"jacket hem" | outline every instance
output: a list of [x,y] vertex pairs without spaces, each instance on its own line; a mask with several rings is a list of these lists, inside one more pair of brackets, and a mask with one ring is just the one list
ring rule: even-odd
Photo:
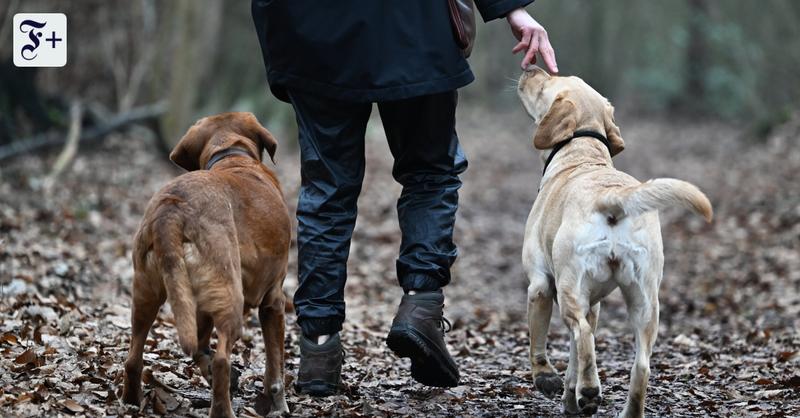
[[290,89],[305,93],[315,94],[328,98],[352,102],[378,102],[399,100],[450,91],[463,87],[475,80],[471,69],[467,68],[462,72],[456,75],[445,78],[397,86],[369,89],[354,89],[330,84],[297,76],[292,74],[272,70],[268,72],[270,88],[275,97],[284,102],[290,102],[286,90]]

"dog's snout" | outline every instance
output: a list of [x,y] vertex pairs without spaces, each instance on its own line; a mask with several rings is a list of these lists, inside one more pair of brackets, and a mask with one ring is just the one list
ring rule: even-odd
[[518,80],[517,86],[517,90],[521,92],[524,88],[527,82],[535,76],[534,72],[527,69],[523,71]]

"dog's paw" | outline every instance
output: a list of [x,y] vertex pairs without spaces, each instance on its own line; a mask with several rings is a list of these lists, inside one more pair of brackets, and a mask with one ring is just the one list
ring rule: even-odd
[[643,406],[635,402],[633,403],[629,402],[621,412],[616,416],[619,418],[637,418],[644,417],[644,410]]
[[123,402],[127,404],[136,406],[140,406],[142,398],[142,394],[141,387],[134,387],[134,385],[126,383],[123,388],[122,397]]
[[576,391],[576,387],[571,387],[566,390],[563,395],[562,399],[564,411],[564,415],[579,415],[581,412],[578,406],[575,395]]
[[271,405],[270,414],[275,416],[275,414],[280,415],[288,414],[289,412],[288,404],[287,404],[285,396],[285,392],[283,383],[277,383],[270,386],[268,392],[266,392],[271,401]]
[[284,398],[284,400],[278,402],[278,404],[273,404],[267,416],[281,416],[288,415],[290,412],[287,404]]
[[230,394],[234,394],[238,391],[239,387],[238,385],[241,374],[241,371],[235,366],[231,364],[229,378],[230,376]]
[[207,347],[203,349],[200,349],[194,357],[194,361],[204,379],[205,379],[209,386],[212,386],[212,372],[211,368],[212,354],[210,349]]
[[212,406],[209,415],[212,418],[234,418],[236,417],[230,404],[230,401],[226,404],[216,404],[212,403]]
[[279,394],[273,394],[269,392],[259,392],[255,399],[254,409],[263,416],[281,416],[288,415],[290,412],[283,391]]
[[544,373],[540,373],[535,376],[534,381],[535,387],[544,395],[549,398],[559,395],[563,389],[563,381],[556,373]]
[[580,394],[577,400],[577,405],[580,409],[580,413],[586,415],[592,415],[596,413],[602,400],[600,393],[600,389],[596,387],[586,387],[581,389]]

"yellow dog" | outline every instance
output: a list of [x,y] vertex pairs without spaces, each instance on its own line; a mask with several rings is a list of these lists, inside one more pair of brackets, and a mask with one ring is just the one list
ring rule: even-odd
[[533,65],[519,78],[518,93],[526,110],[538,125],[533,143],[547,161],[539,192],[526,224],[523,252],[523,264],[530,281],[528,292],[528,316],[530,332],[530,357],[535,385],[546,395],[551,396],[562,390],[563,384],[547,357],[546,340],[554,299],[571,334],[570,356],[563,399],[565,411],[572,414],[594,414],[601,400],[601,388],[595,362],[594,335],[597,324],[601,299],[617,287],[621,289],[635,333],[636,354],[627,402],[621,416],[643,417],[646,387],[649,374],[649,360],[658,330],[659,309],[658,292],[664,261],[658,209],[679,205],[692,210],[711,221],[713,208],[705,195],[688,182],[672,179],[657,179],[642,183],[613,167],[611,157],[623,150],[624,143],[613,117],[613,108],[607,100],[579,78],[551,76]]

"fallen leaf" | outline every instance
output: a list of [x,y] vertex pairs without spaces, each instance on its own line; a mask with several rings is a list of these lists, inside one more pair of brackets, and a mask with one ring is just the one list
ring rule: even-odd
[[679,345],[689,347],[695,347],[697,346],[697,342],[683,334],[680,334],[673,339],[673,343]]
[[787,388],[790,388],[795,389],[800,388],[800,375],[795,375],[788,379],[783,381],[781,381],[781,386],[782,385]]
[[26,392],[20,395],[15,399],[15,403],[17,404],[32,401],[30,400],[34,399],[34,394]]
[[75,413],[79,413],[84,412],[85,409],[77,402],[71,399],[67,399],[61,402],[64,407],[71,412]]
[[770,399],[775,398],[781,395],[785,390],[780,389],[776,389],[774,390],[768,390],[760,391],[756,393],[756,397],[764,399]]
[[32,349],[28,349],[21,354],[15,358],[15,363],[23,365],[32,363],[36,361],[37,357],[35,353]]
[[13,345],[17,345],[18,343],[18,338],[14,335],[10,333],[3,333],[0,337],[0,342],[5,343],[7,343]]
[[796,351],[783,351],[785,352],[780,352],[778,355],[778,361],[781,362],[787,362],[796,360],[800,359],[800,352]]

